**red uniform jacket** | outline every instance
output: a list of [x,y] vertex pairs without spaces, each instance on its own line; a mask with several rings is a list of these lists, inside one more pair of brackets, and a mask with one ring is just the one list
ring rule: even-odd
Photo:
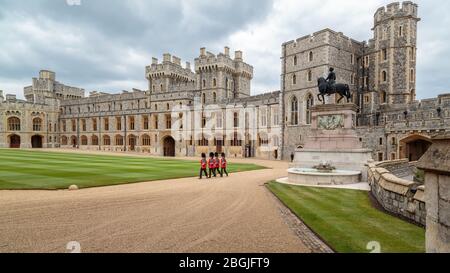
[[210,169],[214,169],[215,167],[215,163],[213,158],[210,158],[208,161],[208,165]]
[[222,158],[221,161],[220,166],[221,164],[221,168],[227,168],[227,162],[225,158]]
[[201,169],[205,170],[207,167],[207,163],[206,159],[203,159],[200,161],[201,165]]

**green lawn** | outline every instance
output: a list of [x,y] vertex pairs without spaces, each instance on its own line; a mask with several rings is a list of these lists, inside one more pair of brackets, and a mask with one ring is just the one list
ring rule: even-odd
[[[96,155],[33,151],[9,149],[0,149],[0,190],[11,189],[65,189],[74,184],[81,188],[159,180],[198,176],[199,162],[193,161],[139,157]],[[264,168],[253,164],[229,164],[229,172],[236,172],[254,170]]]
[[371,251],[366,249],[368,243],[374,241],[379,242],[381,246],[381,252],[388,253],[420,253],[425,252],[425,230],[419,227],[382,212],[372,206],[367,192],[350,190],[293,186],[272,182],[267,186],[289,208],[336,251],[343,253],[366,253]]

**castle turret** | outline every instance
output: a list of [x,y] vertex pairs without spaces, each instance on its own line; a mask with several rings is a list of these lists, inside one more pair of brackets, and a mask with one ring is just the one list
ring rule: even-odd
[[408,1],[401,3],[396,2],[388,5],[377,10],[374,16],[374,38],[372,42],[373,46],[374,62],[371,66],[374,70],[374,89],[379,92],[380,103],[397,104],[402,104],[411,102],[415,100],[416,80],[416,59],[417,37],[417,23],[421,20],[418,17],[418,5]]
[[206,103],[215,103],[225,99],[230,99],[240,97],[246,97],[250,96],[251,80],[253,77],[253,67],[247,64],[243,61],[243,57],[242,51],[236,51],[234,59],[230,57],[230,47],[224,47],[224,52],[216,55],[206,51],[206,48],[201,48],[199,57],[195,59],[195,70],[197,74],[197,89],[201,90],[202,100]]

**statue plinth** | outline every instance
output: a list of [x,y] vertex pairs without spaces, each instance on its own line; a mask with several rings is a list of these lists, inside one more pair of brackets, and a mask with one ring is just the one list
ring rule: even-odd
[[368,149],[364,149],[360,140],[356,132],[356,116],[357,106],[354,104],[326,104],[312,107],[311,112],[311,132],[306,141],[304,147],[296,150],[294,162],[295,167],[310,168],[324,161],[331,161],[334,166],[339,169],[355,171],[361,171],[363,174],[362,181],[366,181],[366,164],[372,160],[372,151]]

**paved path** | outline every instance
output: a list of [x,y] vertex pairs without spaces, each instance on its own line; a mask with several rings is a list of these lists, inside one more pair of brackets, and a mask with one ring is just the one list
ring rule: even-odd
[[280,205],[264,186],[264,183],[286,175],[287,163],[267,161],[251,160],[252,162],[273,168],[268,169],[235,174],[228,178],[208,180],[200,180],[191,178],[114,186],[73,191],[0,191],[0,252],[65,252],[67,243],[71,241],[79,241],[83,252],[253,252],[310,252],[310,250],[289,226],[282,215]]

